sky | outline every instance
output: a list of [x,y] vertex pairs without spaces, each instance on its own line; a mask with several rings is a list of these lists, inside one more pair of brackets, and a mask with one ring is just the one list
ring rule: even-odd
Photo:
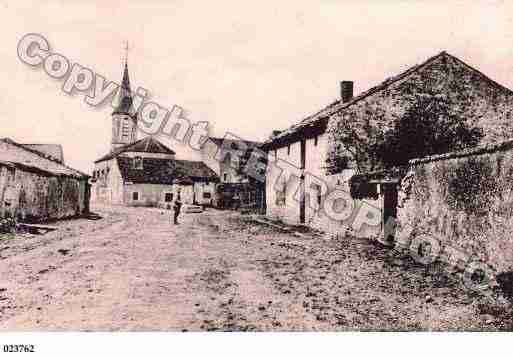
[[[355,82],[355,95],[444,50],[477,68],[493,79],[509,88],[513,88],[513,2],[499,1],[404,1],[400,0],[336,1],[332,0],[316,1],[169,1],[46,1],[0,0],[0,19],[3,25],[0,34],[0,82],[3,88],[0,98],[0,138],[9,137],[21,143],[58,143],[63,145],[66,164],[91,174],[94,160],[109,152],[111,136],[111,107],[94,108],[83,102],[84,94],[67,95],[61,91],[62,81],[52,79],[40,68],[31,68],[17,58],[17,44],[26,33],[38,33],[47,38],[53,50],[117,83],[121,80],[125,41],[130,42],[128,61],[132,87],[142,86],[150,91],[152,100],[166,107],[181,106],[191,121],[208,121],[212,135],[223,136],[227,131],[249,140],[265,140],[273,130],[284,129],[339,98],[339,81],[350,80]],[[192,151],[169,142],[179,158],[198,159]]]

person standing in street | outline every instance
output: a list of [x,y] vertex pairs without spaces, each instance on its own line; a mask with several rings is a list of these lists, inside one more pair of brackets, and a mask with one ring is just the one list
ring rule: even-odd
[[180,224],[178,222],[178,217],[179,217],[182,205],[180,195],[179,193],[174,203],[173,209],[174,211],[174,224],[176,225]]

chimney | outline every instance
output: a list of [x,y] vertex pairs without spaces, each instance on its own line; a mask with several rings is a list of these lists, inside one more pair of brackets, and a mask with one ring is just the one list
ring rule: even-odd
[[343,103],[345,103],[349,101],[353,98],[353,81],[341,81],[340,84],[341,99]]

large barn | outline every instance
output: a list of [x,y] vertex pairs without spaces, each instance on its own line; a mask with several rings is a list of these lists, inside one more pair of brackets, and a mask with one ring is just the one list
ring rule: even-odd
[[[334,201],[329,201],[318,182],[323,182],[331,188],[350,194],[350,180],[356,174],[361,174],[385,169],[374,165],[375,160],[370,150],[392,126],[394,119],[400,119],[408,108],[419,98],[426,96],[440,97],[449,103],[449,110],[462,120],[482,130],[485,135],[481,143],[488,143],[513,137],[513,92],[492,80],[479,71],[446,52],[442,52],[411,68],[358,95],[353,97],[353,81],[341,81],[341,98],[268,140],[263,146],[268,152],[271,161],[276,160],[281,170],[268,171],[266,181],[267,215],[295,224],[303,224],[333,232],[342,230],[343,226],[337,214]],[[380,194],[378,199],[368,198],[363,201],[354,201],[356,207],[344,223],[351,227],[360,207],[365,206],[376,209],[372,214],[375,225],[361,227],[356,234],[364,237],[381,235],[382,227],[388,216],[395,216],[395,205],[397,197],[396,183],[371,183]],[[303,197],[297,196],[298,189],[306,193]]]
[[[88,175],[64,165],[62,159],[62,148],[57,145],[22,145],[10,139],[0,139],[0,218],[10,217],[29,222],[40,222],[53,219],[67,218],[84,214],[89,211],[90,188]],[[52,151],[39,151],[35,149],[49,149]]]

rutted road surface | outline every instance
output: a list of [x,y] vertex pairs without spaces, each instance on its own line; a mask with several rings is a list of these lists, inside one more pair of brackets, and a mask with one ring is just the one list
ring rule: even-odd
[[255,222],[236,213],[209,210],[204,213],[183,215],[179,226],[171,225],[171,212],[155,209],[114,207],[96,209],[103,219],[95,221],[82,219],[57,223],[59,230],[45,235],[28,238],[19,237],[0,241],[0,330],[170,330],[174,331],[229,330],[452,330],[511,329],[511,313],[481,298],[471,296],[457,283],[432,268],[417,266],[407,259],[391,256],[388,250],[368,241],[349,238],[335,240],[322,237],[313,233],[300,237]]

